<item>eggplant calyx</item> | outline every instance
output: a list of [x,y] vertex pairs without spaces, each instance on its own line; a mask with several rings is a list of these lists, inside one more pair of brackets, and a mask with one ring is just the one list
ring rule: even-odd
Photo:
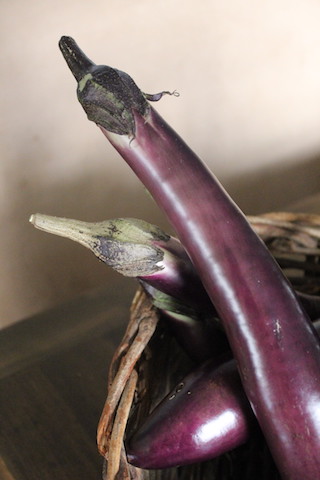
[[89,249],[102,261],[115,270],[123,275],[131,277],[150,275],[162,269],[162,263],[165,251],[156,245],[157,241],[166,241],[168,237],[158,228],[138,219],[124,219],[120,218],[94,223],[39,214],[33,214],[30,218],[30,222],[38,229],[64,237],[76,241]]
[[148,115],[150,108],[148,101],[157,101],[161,99],[163,95],[167,94],[175,96],[180,95],[175,91],[172,92],[164,91],[154,94],[143,93],[128,74],[120,70],[104,65],[97,65],[88,58],[71,37],[64,36],[60,39],[59,46],[61,51],[71,71],[78,83],[77,92],[78,99],[86,113],[89,120],[93,121],[98,125],[113,133],[134,137],[135,131],[135,123],[133,111],[136,111],[145,118]]

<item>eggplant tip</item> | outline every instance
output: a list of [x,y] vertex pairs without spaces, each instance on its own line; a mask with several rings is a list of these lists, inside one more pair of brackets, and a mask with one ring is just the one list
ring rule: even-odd
[[[36,228],[40,228],[47,223],[47,219],[49,218],[50,220],[50,217],[42,214],[36,213],[37,214],[32,214],[29,219],[29,222],[35,226]],[[54,218],[53,216],[52,218]]]

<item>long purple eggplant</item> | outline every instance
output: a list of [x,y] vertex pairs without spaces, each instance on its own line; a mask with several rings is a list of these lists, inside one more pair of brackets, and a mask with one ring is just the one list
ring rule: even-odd
[[[235,361],[231,360],[218,366],[213,359],[196,368],[178,383],[156,408],[127,442],[126,446],[128,459],[132,464],[141,468],[154,469],[185,465],[209,460],[240,446],[248,440],[257,431],[257,423],[242,386]],[[320,332],[320,320],[314,324],[319,336]]]
[[291,480],[314,480],[320,478],[320,347],[315,330],[287,280],[265,246],[252,229],[245,217],[210,171],[150,105],[129,76],[109,67],[95,66],[68,36],[60,40],[60,48],[78,83],[78,98],[91,120],[95,122],[137,175],[166,214],[197,270],[205,287],[221,318],[239,369],[244,388],[282,477]]

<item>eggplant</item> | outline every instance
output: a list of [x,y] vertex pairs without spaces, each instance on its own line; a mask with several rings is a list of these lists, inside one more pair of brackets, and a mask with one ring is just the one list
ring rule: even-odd
[[214,317],[214,311],[209,315],[200,310],[191,309],[180,301],[154,288],[145,281],[139,281],[151,298],[154,306],[158,308],[162,317],[166,322],[172,334],[183,349],[197,365],[209,359],[214,359],[218,365],[224,360],[231,358],[231,351],[225,334],[218,319]]
[[219,359],[225,350],[229,350],[225,334],[218,322],[213,320],[216,313],[214,308],[208,297],[194,268],[180,242],[176,239],[166,234],[158,227],[138,219],[128,218],[120,218],[98,222],[88,222],[39,214],[32,214],[29,221],[38,229],[71,239],[90,249],[99,259],[121,274],[138,278],[143,287],[151,297],[154,305],[161,311],[177,340],[192,360],[199,363],[213,356]]
[[298,480],[314,480],[320,477],[320,343],[312,324],[291,286],[264,244],[253,230],[244,215],[213,174],[151,106],[143,94],[128,75],[110,67],[97,66],[89,60],[70,37],[61,37],[60,48],[78,83],[78,98],[90,120],[94,121],[140,179],[167,216],[193,263],[221,319],[236,361],[245,391],[283,479]]
[[[154,305],[160,310],[170,324],[172,332],[182,347],[195,362],[200,363],[212,357],[219,358],[225,353],[229,356],[229,346],[222,328],[217,318],[217,312],[210,301],[194,268],[182,245],[178,240],[162,231],[159,227],[138,219],[128,218],[120,218],[98,222],[88,222],[39,214],[32,214],[29,221],[38,229],[71,239],[90,249],[99,259],[123,275],[136,277],[151,297]],[[305,307],[311,309],[314,316],[319,317],[319,302],[311,296],[301,294]]]
[[231,360],[217,367],[215,360],[210,360],[197,368],[183,379],[165,398],[154,410],[148,418],[126,443],[127,458],[130,463],[140,468],[149,469],[160,469],[207,461],[243,444],[249,439],[250,433],[256,426],[256,421],[250,405],[242,388],[235,361]]
[[[138,467],[148,469],[159,469],[196,463],[212,459],[242,445],[258,431],[258,425],[241,383],[235,360],[232,359],[217,366],[216,360],[210,360],[197,367],[177,384],[172,390],[160,403],[126,442],[126,448],[128,461]],[[319,319],[314,325],[319,336],[320,332]]]
[[97,258],[124,276],[135,277],[143,281],[157,290],[176,299],[182,305],[198,312],[212,316],[216,314],[215,310],[188,256],[180,242],[174,237],[169,235],[157,226],[136,218],[119,218],[96,222],[90,222],[41,214],[31,214],[29,221],[37,228],[76,241],[92,251]]
[[[156,295],[158,303],[171,302],[171,306],[156,305],[163,310],[172,307],[176,310],[178,306],[182,313],[192,317],[217,317],[217,312],[209,298],[191,261],[179,240],[168,234],[157,226],[142,220],[134,218],[119,218],[96,222],[86,222],[78,220],[41,214],[32,214],[29,221],[38,229],[71,239],[90,249],[96,256],[100,260],[118,272],[125,276],[135,277],[141,280],[152,296]],[[312,320],[320,318],[320,297],[297,292],[300,300]],[[165,295],[159,300],[161,291]]]

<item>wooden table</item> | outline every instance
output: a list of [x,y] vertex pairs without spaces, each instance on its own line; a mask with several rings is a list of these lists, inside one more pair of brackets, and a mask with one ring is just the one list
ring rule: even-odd
[[90,480],[101,479],[102,460],[97,452],[95,440],[97,425],[106,395],[107,370],[115,348],[121,338],[128,320],[129,307],[137,284],[119,276],[114,282],[52,310],[27,319],[0,331],[0,435],[1,441],[0,480]]

